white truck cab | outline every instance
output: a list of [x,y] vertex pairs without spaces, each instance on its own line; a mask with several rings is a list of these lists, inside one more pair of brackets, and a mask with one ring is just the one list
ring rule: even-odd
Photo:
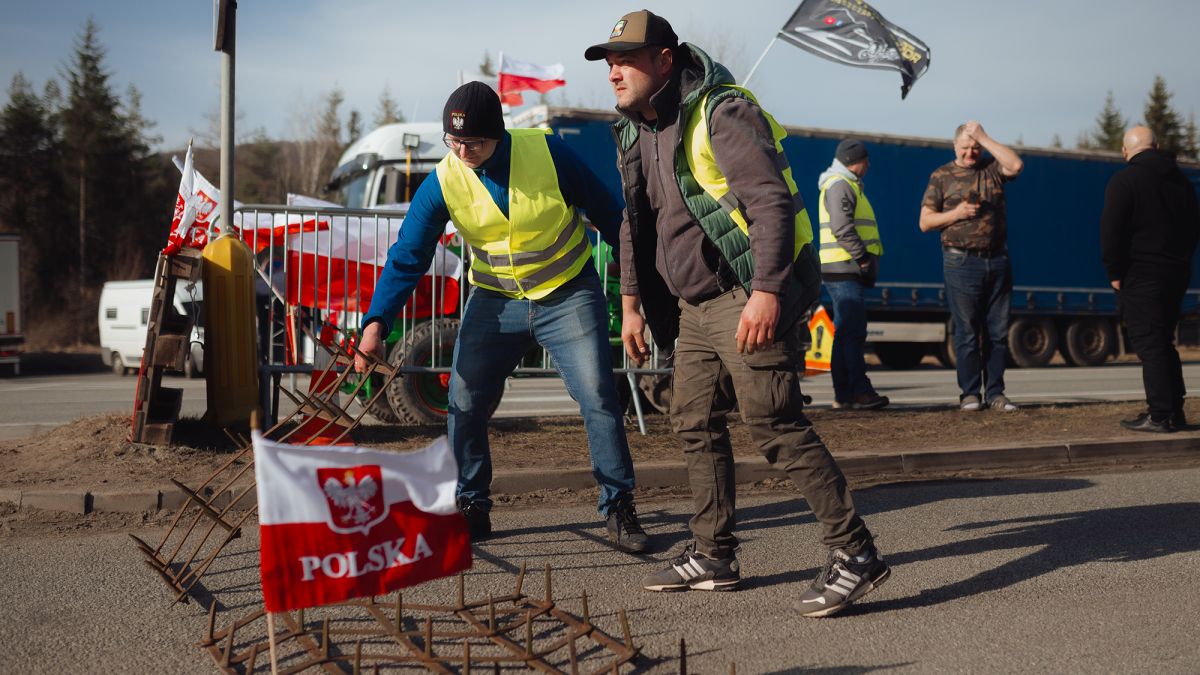
[[363,209],[408,202],[422,180],[429,175],[449,150],[443,143],[443,131],[441,122],[423,122],[419,123],[397,123],[382,126],[370,132],[351,145],[343,154],[326,189],[333,194],[332,200],[348,208]]

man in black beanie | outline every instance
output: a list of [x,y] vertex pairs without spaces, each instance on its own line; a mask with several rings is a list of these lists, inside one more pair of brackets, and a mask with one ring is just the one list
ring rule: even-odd
[[873,209],[864,192],[862,182],[870,163],[865,145],[857,139],[845,139],[837,147],[832,165],[818,177],[819,199],[819,235],[822,278],[830,296],[835,329],[831,368],[835,397],[834,407],[841,409],[878,409],[887,406],[890,400],[876,392],[866,372],[864,350],[867,334],[867,321],[864,290],[874,286],[883,249]]
[[[622,211],[614,195],[559,138],[542,129],[505,129],[499,97],[488,85],[473,81],[452,92],[443,112],[444,143],[451,151],[417,189],[362,322],[360,350],[381,357],[393,322],[432,262],[436,245],[450,219],[471,250],[470,282],[474,287],[464,310],[454,353],[449,389],[448,434],[459,466],[458,504],[476,541],[489,535],[492,471],[487,425],[508,376],[535,342],[548,352],[584,418],[594,475],[600,489],[599,508],[605,519],[609,538],[619,550],[635,553],[647,550],[649,540],[639,523],[633,501],[634,473],[612,371],[606,300],[592,258],[592,245],[580,214],[582,209],[607,242],[616,247]],[[356,359],[360,372],[367,365],[360,355]]]

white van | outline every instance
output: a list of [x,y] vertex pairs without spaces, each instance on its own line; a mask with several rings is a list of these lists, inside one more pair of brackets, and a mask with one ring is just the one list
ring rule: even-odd
[[[145,346],[154,279],[107,282],[103,287],[99,302],[98,319],[102,361],[116,374],[121,375],[138,368]],[[174,309],[181,314],[193,317],[193,327],[183,373],[187,377],[195,377],[203,371],[203,329],[201,325],[202,284],[187,285],[177,282]]]

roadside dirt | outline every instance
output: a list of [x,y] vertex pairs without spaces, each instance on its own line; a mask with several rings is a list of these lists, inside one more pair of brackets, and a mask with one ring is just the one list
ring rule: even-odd
[[[128,443],[129,418],[113,415],[83,418],[33,438],[0,442],[0,490],[75,489],[114,490],[168,486],[172,477],[187,485],[198,485],[239,451],[228,437],[196,420],[183,420],[176,428],[176,444],[164,448]],[[890,410],[875,412],[812,410],[809,416],[836,456],[989,446],[1031,445],[1057,441],[1144,439],[1146,435],[1120,429],[1118,420],[1139,412],[1139,403],[1028,406],[1015,413],[962,413],[953,409]],[[519,468],[561,469],[587,466],[586,438],[581,423],[569,418],[494,420],[491,439],[496,470]],[[172,514],[164,510],[156,514],[91,513],[84,516],[0,504],[0,540],[16,536],[69,536],[94,531],[122,531],[167,524]],[[635,463],[682,460],[680,446],[663,416],[648,417],[648,434],[642,437],[633,421],[626,426]],[[421,447],[445,432],[443,426],[422,428],[366,425],[354,435],[358,444],[401,451]],[[1179,460],[1078,468],[1032,467],[1018,471],[968,471],[926,478],[982,479],[1016,475],[1060,475],[1067,471],[1104,471],[1191,466],[1196,462]],[[522,495],[496,495],[496,501],[507,508],[595,502],[596,490],[549,489]],[[755,455],[746,427],[734,417],[729,429],[737,456]],[[689,495],[685,486],[639,491],[639,502]],[[747,492],[790,490],[791,482],[782,477],[739,488]],[[1189,419],[1200,420],[1200,399],[1188,404]],[[879,481],[869,478],[852,481],[852,488],[864,488]],[[1199,424],[1180,434],[1196,438],[1200,444]]]
[[[148,488],[169,485],[172,477],[186,484],[196,484],[231,458],[238,449],[228,437],[194,419],[183,419],[176,428],[175,445],[158,447],[127,442],[130,418],[112,415],[82,418],[36,437],[0,442],[0,489],[101,489]],[[1032,405],[1008,414],[993,412],[963,413],[951,408],[872,411],[811,410],[810,417],[834,455],[871,454],[984,446],[1029,445],[1057,441],[1144,439],[1146,435],[1120,429],[1118,420],[1138,413],[1140,403]],[[492,422],[491,445],[496,469],[558,469],[588,466],[586,436],[578,418],[498,419]],[[650,416],[646,436],[639,434],[635,422],[626,425],[634,463],[682,460],[679,440],[671,433],[665,416]],[[358,444],[395,450],[418,449],[445,432],[444,427],[404,427],[372,424],[361,427],[353,436]],[[735,416],[729,430],[736,456],[756,455],[745,426]],[[1188,400],[1188,417],[1200,421],[1200,400]],[[1182,433],[1200,438],[1200,425]]]

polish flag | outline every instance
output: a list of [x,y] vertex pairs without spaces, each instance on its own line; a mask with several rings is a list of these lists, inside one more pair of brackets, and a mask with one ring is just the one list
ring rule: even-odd
[[174,255],[184,247],[202,250],[210,238],[210,231],[215,235],[216,230],[215,223],[219,205],[220,196],[219,191],[194,168],[192,145],[189,141],[185,161],[180,165],[177,158],[173,158],[182,175],[177,197],[168,244],[163,250],[163,254]]
[[264,605],[268,612],[287,611],[384,593],[469,569],[472,561],[467,525],[455,506],[457,467],[445,436],[420,451],[404,453],[340,446],[296,446],[272,442],[253,432],[260,528],[260,561]]
[[498,88],[502,103],[512,106],[523,104],[520,90],[532,90],[543,93],[566,84],[563,78],[565,68],[560,64],[545,66],[516,60],[506,56],[501,52],[498,73]]

